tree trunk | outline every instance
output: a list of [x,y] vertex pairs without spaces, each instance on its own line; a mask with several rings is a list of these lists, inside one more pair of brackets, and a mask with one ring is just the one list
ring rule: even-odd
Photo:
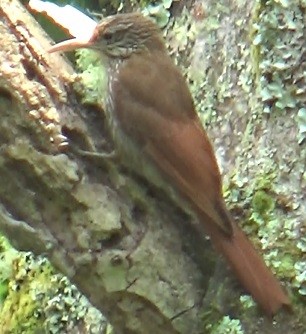
[[[237,315],[232,300],[215,301],[216,291],[224,282],[224,269],[219,269],[210,283],[216,256],[203,236],[199,236],[192,228],[192,218],[146,181],[124,169],[118,161],[87,157],[72,149],[74,145],[89,150],[113,149],[109,133],[105,125],[103,108],[99,105],[83,106],[73,86],[73,70],[62,56],[45,53],[51,43],[38,25],[17,1],[2,0],[0,11],[0,33],[2,40],[0,52],[0,128],[1,148],[0,171],[0,228],[16,248],[46,255],[53,265],[71,280],[108,319],[114,327],[115,334],[174,333],[205,333],[202,316],[211,302],[224,313],[231,311]],[[252,118],[258,110],[258,96],[254,93],[253,98],[241,83],[244,73],[237,60],[243,51],[243,61],[251,61],[247,33],[254,4],[249,3],[245,8],[232,5],[233,12],[227,17],[223,14],[222,29],[218,30],[219,43],[213,44],[199,33],[192,49],[191,71],[199,66],[210,82],[211,90],[200,96],[201,89],[196,91],[197,97],[207,101],[205,108],[212,108],[225,117],[212,117],[212,138],[217,138],[215,145],[221,157],[227,160],[226,165],[220,160],[224,170],[232,172],[234,157],[238,156],[236,164],[240,170],[235,172],[237,177],[255,177],[266,161],[258,167],[259,158],[267,158],[263,149],[267,141],[275,155],[271,164],[281,160],[282,166],[286,164],[286,152],[295,155],[285,185],[299,178],[305,157],[297,143],[292,118],[285,115],[289,125],[284,128],[279,126],[283,120],[262,116]],[[258,315],[240,316],[245,322],[246,333],[279,333],[279,328],[294,326],[285,316],[278,318],[278,322],[257,321]],[[219,79],[227,80],[229,95],[223,94]],[[200,42],[206,44],[206,57],[203,61],[203,48],[199,49]],[[243,21],[244,28],[234,29],[239,18]],[[224,49],[231,61],[223,65]],[[209,103],[216,92],[219,98],[214,97],[213,108]],[[301,200],[305,195],[295,189]],[[239,295],[231,292],[238,301]],[[288,142],[280,141],[284,136]],[[231,34],[227,40],[228,30]]]
[[[1,58],[1,190],[1,229],[16,248],[46,255],[54,266],[70,279],[111,322],[117,333],[186,333],[190,330],[194,333],[200,332],[200,323],[194,321],[199,313],[202,296],[207,279],[199,269],[190,252],[184,249],[195,240],[201,244],[196,235],[189,231],[187,221],[191,220],[149,185],[119,170],[118,164],[111,161],[87,158],[72,153],[63,138],[63,133],[88,148],[94,142],[110,141],[105,131],[103,110],[98,107],[83,107],[72,87],[71,68],[60,55],[50,55],[45,52],[50,42],[27,12],[15,1],[3,1],[1,11],[1,33],[2,39]],[[208,277],[212,269],[210,265],[206,270]],[[176,228],[177,223],[184,226],[181,230]]]

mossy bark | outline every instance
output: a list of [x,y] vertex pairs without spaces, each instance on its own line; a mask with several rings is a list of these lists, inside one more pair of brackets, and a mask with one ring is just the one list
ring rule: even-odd
[[[30,15],[15,1],[2,0],[0,30],[2,38],[0,53],[0,133],[1,145],[0,168],[0,228],[16,248],[46,255],[53,265],[71,280],[112,323],[115,333],[194,333],[207,333],[219,330],[213,321],[220,318],[219,312],[212,312],[212,306],[222,313],[229,313],[241,319],[245,333],[279,333],[285,326],[288,333],[301,333],[300,307],[296,316],[278,315],[276,323],[265,320],[252,308],[240,314],[238,293],[219,291],[224,285],[224,268],[219,268],[210,283],[216,257],[205,240],[192,229],[192,219],[157,189],[122,167],[118,161],[85,157],[71,148],[77,146],[87,150],[113,148],[106,126],[102,107],[98,105],[83,106],[72,84],[74,71],[60,55],[47,55],[46,50],[51,43]],[[216,5],[208,2],[203,5],[205,19],[202,25],[198,21],[200,11],[178,14],[174,22],[170,48],[175,51],[180,49],[180,43],[186,43],[183,62],[187,66],[192,89],[200,113],[204,110],[209,117],[202,115],[215,146],[231,195],[232,207],[239,217],[250,221],[245,226],[251,233],[256,231],[263,242],[256,245],[264,247],[271,266],[284,259],[284,252],[294,253],[294,228],[300,230],[303,226],[292,222],[305,219],[302,210],[305,204],[305,149],[299,145],[295,135],[298,130],[291,114],[266,116],[260,95],[258,78],[253,71],[257,66],[251,44],[252,26],[258,14],[256,3],[223,2]],[[276,204],[267,217],[258,210],[258,205],[252,207],[252,198],[264,192],[273,198]],[[187,28],[186,22],[198,25],[192,38],[180,39],[174,27]],[[294,209],[284,208],[279,196],[286,197],[293,195]],[[292,282],[295,278],[285,269],[278,273]],[[294,156],[290,161],[290,172],[286,170],[289,155]],[[285,250],[271,255],[277,247]],[[207,308],[209,313],[204,326],[203,315],[207,316]],[[294,255],[289,255],[290,261],[294,264]]]
[[[116,333],[201,333],[201,323],[198,319],[203,291],[212,270],[212,265],[200,272],[191,252],[185,251],[195,240],[204,251],[205,247],[195,233],[189,231],[188,218],[158,191],[143,181],[121,170],[117,162],[87,158],[72,152],[71,145],[77,145],[90,150],[96,142],[98,147],[104,141],[110,141],[105,128],[103,110],[98,106],[83,107],[72,87],[72,69],[60,55],[50,55],[45,51],[51,43],[29,14],[15,1],[2,1],[0,11],[3,19],[0,23],[2,43],[0,54],[1,64],[1,123],[0,197],[1,201],[0,223],[2,230],[16,248],[46,255],[54,266],[70,279],[111,322]],[[67,146],[64,135],[70,138]]]

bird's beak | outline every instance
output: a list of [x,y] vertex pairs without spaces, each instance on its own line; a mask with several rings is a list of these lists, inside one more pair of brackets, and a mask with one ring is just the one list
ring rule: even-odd
[[81,40],[76,38],[72,38],[74,39],[67,40],[56,44],[50,48],[48,50],[49,53],[58,52],[63,52],[72,51],[76,49],[83,48],[87,48],[91,47],[92,43],[90,39],[85,40]]

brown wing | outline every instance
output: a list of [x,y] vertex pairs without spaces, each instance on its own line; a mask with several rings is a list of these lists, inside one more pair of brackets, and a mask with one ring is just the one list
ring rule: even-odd
[[191,97],[183,78],[167,57],[155,55],[148,56],[139,61],[134,56],[120,74],[120,78],[114,86],[114,94],[120,92],[122,97],[121,101],[115,101],[115,112],[120,115],[121,125],[123,129],[155,162],[160,169],[166,176],[196,208],[200,221],[217,249],[225,257],[245,288],[251,293],[268,315],[272,315],[283,306],[290,306],[290,302],[280,285],[240,228],[236,224],[232,223],[221,196],[221,182],[219,172],[213,151],[209,141],[194,110]]
[[220,227],[227,232],[231,232],[231,226],[218,211],[218,205],[221,199],[221,184],[219,171],[211,145],[194,109],[192,98],[183,77],[166,54],[152,53],[132,56],[120,70],[118,79],[114,83],[112,89],[114,96],[121,96],[120,100],[114,100],[114,110],[120,120],[122,129],[151,157],[164,174],[181,192],[183,196],[189,199],[192,205],[208,216]]

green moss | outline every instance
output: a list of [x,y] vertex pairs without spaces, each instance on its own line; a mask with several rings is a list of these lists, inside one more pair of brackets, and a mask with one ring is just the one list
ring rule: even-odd
[[252,31],[254,63],[258,65],[256,71],[258,75],[260,95],[264,106],[264,112],[293,112],[297,118],[299,130],[298,140],[301,142],[306,136],[304,111],[303,111],[306,101],[306,81],[304,73],[306,69],[305,61],[302,58],[306,51],[306,46],[304,40],[304,22],[305,2],[293,0],[281,1],[270,0],[260,2],[256,9],[254,17],[254,30]]
[[80,294],[76,288],[71,284],[67,278],[55,273],[47,260],[41,257],[35,257],[29,253],[15,253],[18,254],[13,263],[12,274],[8,286],[7,294],[0,313],[0,333],[23,334],[31,334],[39,332],[54,333],[66,333],[71,331],[82,322],[84,327],[91,326],[92,330],[91,333],[100,333],[102,327],[106,326],[105,321],[101,314],[88,303],[87,299]]
[[77,53],[76,64],[78,69],[81,73],[79,76],[80,80],[77,80],[74,85],[74,88],[79,92],[82,97],[82,103],[95,104],[103,98],[107,82],[107,77],[106,70],[100,55],[96,52],[92,50],[86,49],[81,49],[76,51],[76,55]]
[[144,3],[142,7],[142,11],[144,15],[153,17],[156,21],[157,24],[162,28],[166,26],[168,22],[170,17],[170,13],[169,10],[172,4],[173,0],[160,0],[162,1],[157,1],[153,3],[152,2]]
[[237,319],[232,319],[228,316],[224,316],[218,323],[218,324],[213,327],[210,331],[211,334],[244,334],[240,321]]
[[296,273],[293,284],[298,290],[299,294],[305,298],[306,294],[306,260],[305,256],[306,250],[306,236],[301,236],[298,241],[297,246],[297,247],[300,252],[299,260],[294,264],[294,268]]
[[298,135],[299,143],[303,143],[302,142],[306,136],[306,108],[300,108],[297,114],[296,120],[298,125]]
[[8,293],[9,287],[8,288],[9,281],[12,275],[13,263],[16,258],[17,258],[18,254],[19,253],[12,248],[11,248],[5,237],[0,236],[0,305],[3,303],[6,298]]
[[275,207],[275,200],[263,190],[259,190],[255,192],[253,196],[251,205],[254,212],[255,213],[262,217],[267,217]]
[[38,279],[38,275],[35,274],[34,265],[31,259],[31,255],[26,255],[24,256],[20,256],[15,259],[12,278],[9,283],[9,287],[8,294],[0,314],[1,322],[0,331],[4,333],[34,333],[36,328],[42,328],[43,324],[43,319],[40,318],[36,312],[39,306],[39,300],[36,300],[34,296],[36,294],[31,283],[34,278],[35,285],[44,283]]

